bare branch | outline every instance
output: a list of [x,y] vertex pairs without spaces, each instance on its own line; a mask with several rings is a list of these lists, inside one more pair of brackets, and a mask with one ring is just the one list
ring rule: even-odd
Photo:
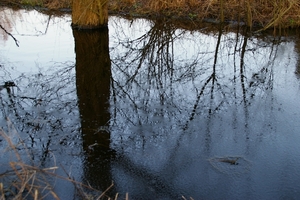
[[7,34],[12,37],[15,42],[16,46],[19,47],[18,41],[19,42],[11,33],[9,33],[0,23],[0,28]]

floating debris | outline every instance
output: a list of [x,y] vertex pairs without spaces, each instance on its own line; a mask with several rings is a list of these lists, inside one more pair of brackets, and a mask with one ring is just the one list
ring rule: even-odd
[[221,162],[228,163],[232,165],[238,165],[238,162],[237,162],[239,158],[240,157],[238,157],[233,159],[231,158],[221,158],[217,161]]
[[251,162],[247,160],[241,156],[227,156],[223,157],[215,157],[208,159],[209,163],[213,166],[213,168],[220,172],[227,174],[236,175],[247,173],[250,171]]

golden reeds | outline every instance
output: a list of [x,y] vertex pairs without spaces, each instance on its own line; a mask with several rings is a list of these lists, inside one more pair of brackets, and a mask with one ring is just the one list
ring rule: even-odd
[[[43,198],[43,197],[40,191],[49,191],[46,195],[51,194],[53,199],[58,199],[55,194],[52,190],[52,186],[48,183],[46,175],[49,172],[53,173],[58,167],[43,168],[43,169],[30,165],[26,164],[23,160],[21,155],[19,151],[20,145],[24,145],[21,140],[16,131],[14,127],[9,119],[7,119],[8,128],[10,133],[8,136],[1,128],[0,131],[0,136],[4,138],[8,145],[7,151],[12,151],[17,161],[10,161],[9,165],[11,169],[0,175],[1,180],[0,185],[0,193],[1,199],[5,200],[7,194],[17,200],[22,199],[31,198],[35,199],[39,199]],[[5,184],[10,186],[5,188]],[[17,143],[12,141],[19,141]]]
[[16,2],[31,5],[45,6],[51,9],[57,9],[69,7],[72,7],[73,13],[73,23],[79,26],[88,27],[98,26],[102,24],[106,24],[108,17],[107,9],[116,13],[120,12],[135,16],[146,16],[155,14],[155,16],[160,15],[181,17],[185,18],[191,16],[193,20],[213,19],[221,22],[226,21],[244,22],[247,26],[251,27],[254,25],[263,27],[263,29],[267,29],[273,27],[283,28],[288,27],[300,27],[300,1],[296,0],[226,0],[109,0],[37,0],[16,0],[8,1],[3,1],[9,3]]
[[[243,21],[247,26],[251,27],[254,25],[264,27],[266,29],[272,27],[283,27],[300,26],[300,2],[296,0],[276,0],[272,1],[266,0],[229,0],[227,1],[221,0],[152,0],[148,1],[144,0],[135,0],[135,5],[142,5],[134,11],[142,13],[159,13],[163,15],[176,15],[177,17],[190,15],[191,13],[199,19],[211,18],[219,20],[220,22],[229,21]],[[118,3],[122,6],[122,0]],[[112,0],[111,2],[118,1],[116,0]]]
[[64,8],[71,8],[72,4],[72,1],[70,0],[50,0],[44,3],[45,7],[46,7],[52,10]]
[[[293,26],[292,21],[288,21],[290,20],[295,20],[298,18],[299,21],[299,14],[300,5],[298,0],[273,0],[275,1],[271,1],[273,5],[272,18],[270,19],[268,24],[264,26],[264,29],[267,29],[271,27],[277,27],[281,28],[285,26],[285,25],[292,26]],[[298,12],[298,15],[286,15],[292,10]]]
[[[18,134],[11,121],[7,119],[8,135],[4,130],[0,128],[0,137],[5,140],[8,146],[3,153],[10,154],[8,153],[13,153],[13,159],[8,163],[8,167],[5,172],[0,174],[0,200],[12,199],[17,200],[23,200],[28,199],[41,200],[46,198],[50,199],[59,200],[59,196],[54,192],[54,182],[50,180],[60,179],[73,184],[78,194],[84,199],[113,199],[107,196],[106,197],[106,192],[112,188],[113,184],[103,192],[98,191],[92,187],[76,181],[66,173],[66,177],[56,174],[57,167],[55,161],[53,167],[44,168],[34,165],[34,163],[30,164],[26,164],[24,157],[23,152],[27,152],[26,146]],[[30,160],[30,156],[25,154],[26,160]],[[91,191],[92,195],[85,191]],[[118,193],[115,198],[117,200]]]

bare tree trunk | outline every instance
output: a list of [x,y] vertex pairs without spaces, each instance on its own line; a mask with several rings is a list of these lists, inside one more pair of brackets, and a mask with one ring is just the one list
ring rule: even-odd
[[225,21],[224,16],[224,1],[222,0],[220,0],[220,22],[223,23],[224,23],[224,19]]
[[106,27],[108,22],[108,15],[107,0],[73,0],[72,9],[72,25],[74,28],[85,29],[95,29],[99,28]]

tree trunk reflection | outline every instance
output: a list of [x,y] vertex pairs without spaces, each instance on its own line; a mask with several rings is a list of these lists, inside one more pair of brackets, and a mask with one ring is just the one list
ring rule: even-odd
[[73,30],[73,34],[75,39],[76,63],[76,81],[77,93],[79,101],[79,109],[81,118],[81,122],[83,143],[83,147],[86,157],[85,170],[85,178],[92,186],[101,187],[97,189],[105,190],[111,183],[110,170],[110,146],[110,136],[108,124],[110,119],[109,106],[110,89],[111,67],[108,42],[108,29],[107,28],[95,31],[89,31]]

